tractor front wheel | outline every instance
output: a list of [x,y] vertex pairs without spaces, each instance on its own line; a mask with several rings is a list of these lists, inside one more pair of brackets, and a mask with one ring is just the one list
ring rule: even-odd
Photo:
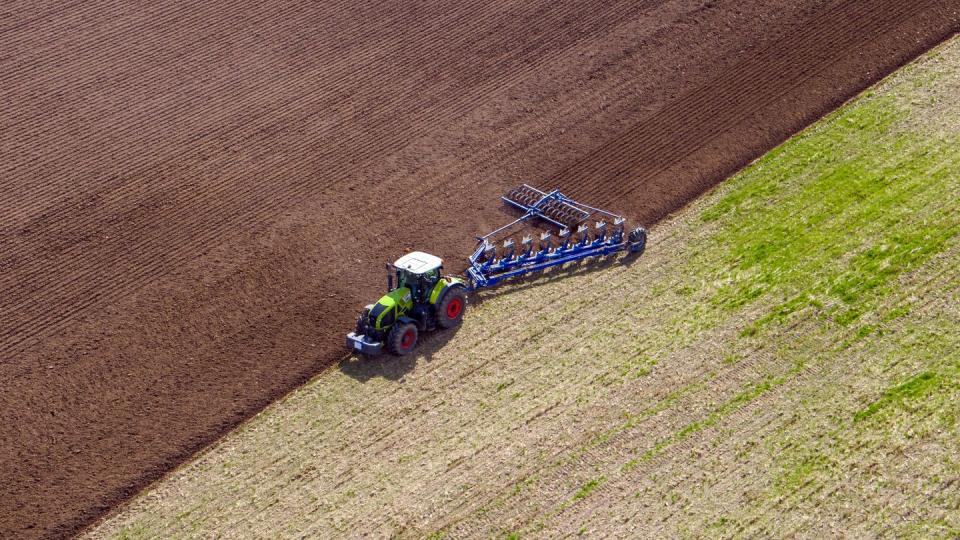
[[436,308],[437,324],[442,328],[447,329],[455,327],[461,323],[466,307],[466,292],[462,286],[455,286],[446,292]]
[[389,351],[394,354],[400,356],[410,353],[416,345],[418,338],[418,328],[412,323],[403,323],[397,322],[391,329],[388,335],[387,344]]

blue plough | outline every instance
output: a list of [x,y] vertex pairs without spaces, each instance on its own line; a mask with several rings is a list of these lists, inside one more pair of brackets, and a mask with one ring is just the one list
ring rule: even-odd
[[[642,253],[646,244],[646,231],[641,226],[625,233],[625,219],[621,216],[574,201],[555,189],[547,193],[525,184],[501,197],[504,202],[525,212],[520,218],[478,239],[479,245],[469,259],[470,267],[466,269],[471,291],[495,286],[508,279],[543,271],[549,268],[590,258],[605,257],[619,252]],[[499,254],[494,244],[496,237],[509,234],[510,230],[521,224],[537,219],[559,228],[555,242],[553,230],[540,234],[536,249],[530,236],[523,236],[518,249],[513,238],[506,238]],[[591,227],[586,223],[593,218],[598,218],[591,234]]]

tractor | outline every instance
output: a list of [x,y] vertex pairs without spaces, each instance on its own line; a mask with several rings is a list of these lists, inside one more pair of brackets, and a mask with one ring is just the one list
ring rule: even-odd
[[[622,216],[577,202],[565,196],[558,190],[546,192],[524,184],[501,197],[505,203],[523,212],[522,216],[484,236],[477,237],[479,243],[470,257],[464,277],[442,276],[442,259],[419,251],[407,254],[387,267],[387,293],[375,304],[366,306],[358,318],[355,331],[347,334],[346,345],[352,351],[368,356],[379,354],[385,348],[395,355],[405,355],[413,350],[421,333],[438,328],[446,329],[455,327],[461,323],[466,307],[467,294],[494,287],[509,281],[555,268],[608,258],[620,254],[639,255],[645,250],[647,233],[643,226],[627,231],[626,221]],[[553,229],[540,234],[537,244],[527,233],[529,224],[537,220]],[[512,235],[518,232],[525,233],[518,245]],[[591,229],[589,221],[599,219]],[[504,245],[498,250],[495,244],[501,241]]]
[[358,318],[355,331],[347,334],[346,343],[348,348],[363,355],[372,356],[381,353],[384,347],[394,355],[406,355],[414,349],[421,333],[439,328],[446,329],[458,326],[462,321],[466,307],[467,283],[463,278],[442,275],[442,259],[424,252],[414,251],[387,265],[387,293],[376,303],[365,307]]

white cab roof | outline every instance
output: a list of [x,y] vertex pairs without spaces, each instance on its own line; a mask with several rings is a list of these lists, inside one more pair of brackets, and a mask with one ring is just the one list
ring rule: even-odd
[[415,274],[422,274],[439,268],[442,264],[442,260],[438,257],[422,252],[416,251],[403,256],[394,262],[395,267],[409,271]]

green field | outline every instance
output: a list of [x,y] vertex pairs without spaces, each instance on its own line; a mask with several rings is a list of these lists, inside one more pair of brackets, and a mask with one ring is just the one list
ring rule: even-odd
[[678,215],[653,229],[647,254],[630,264],[621,260],[593,269],[579,269],[483,297],[456,335],[434,337],[415,358],[346,361],[273,406],[141,496],[90,534],[119,537],[329,535],[468,537],[644,536],[648,537],[821,536],[960,537],[960,130],[960,40],[954,39],[766,156]]

